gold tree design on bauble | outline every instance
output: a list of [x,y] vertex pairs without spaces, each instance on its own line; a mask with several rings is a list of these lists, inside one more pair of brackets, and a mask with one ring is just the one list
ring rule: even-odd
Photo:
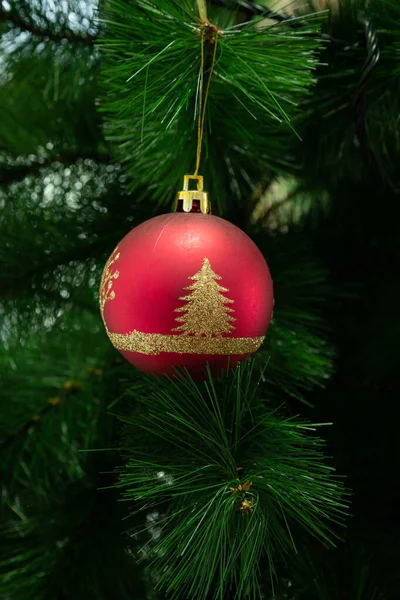
[[186,313],[176,318],[177,322],[182,323],[177,327],[172,329],[171,331],[181,332],[187,335],[196,335],[210,337],[229,333],[236,328],[231,324],[236,319],[230,315],[234,310],[226,305],[235,302],[222,294],[230,291],[216,282],[223,278],[215,273],[212,269],[208,259],[204,258],[201,269],[194,275],[188,278],[194,281],[194,283],[184,288],[192,293],[178,299],[186,302],[186,305],[175,309],[175,312]]
[[[227,334],[236,329],[231,323],[236,320],[231,314],[235,311],[227,305],[235,301],[222,295],[230,290],[216,283],[223,278],[212,270],[209,260],[204,258],[201,268],[196,274],[187,278],[195,282],[184,289],[192,293],[178,299],[187,303],[183,306],[175,309],[175,312],[185,313],[175,319],[181,324],[168,334],[142,332],[135,329],[127,333],[121,333],[109,331],[105,322],[107,333],[114,347],[121,351],[127,351],[156,356],[162,353],[224,355],[244,355],[253,353],[261,346],[265,336],[249,337],[232,337]],[[104,305],[107,301],[115,299],[115,294],[112,288],[112,280],[120,276],[118,271],[111,273],[110,268],[119,257],[119,253],[111,256],[104,271],[101,292],[101,307],[104,314]]]

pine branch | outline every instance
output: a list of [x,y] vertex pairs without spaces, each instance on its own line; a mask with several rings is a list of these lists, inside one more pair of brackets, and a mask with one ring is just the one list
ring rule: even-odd
[[55,253],[39,264],[26,265],[26,269],[19,271],[19,276],[12,279],[4,280],[0,294],[0,298],[6,298],[14,293],[20,281],[24,287],[26,282],[43,273],[53,270],[61,264],[67,264],[75,261],[86,260],[92,256],[98,256],[100,252],[104,252],[104,239],[95,238],[88,243],[74,246],[56,254]]
[[[48,414],[54,409],[58,407],[67,400],[78,393],[84,386],[86,381],[92,377],[101,375],[103,369],[92,368],[88,370],[86,377],[79,380],[67,380],[59,394],[48,399],[46,404],[41,410],[36,413],[16,431],[11,434],[4,442],[0,444],[0,455],[16,440],[25,436],[34,428],[39,425]],[[114,358],[106,367],[106,368],[116,363]]]
[[[47,405],[40,411],[32,416],[29,421],[28,421],[15,432],[10,435],[0,446],[0,455],[15,441],[25,436],[43,420],[43,418],[62,402],[68,394],[64,394],[64,397],[58,396],[49,399]],[[73,385],[76,382],[68,382],[72,384],[66,388],[69,392],[68,396],[80,387]]]
[[67,30],[56,32],[39,26],[31,21],[25,20],[15,11],[6,11],[0,4],[0,22],[9,22],[16,28],[28,32],[37,37],[50,40],[55,42],[59,42],[66,39],[69,42],[82,44],[88,46],[93,46],[98,36],[93,36],[88,34],[84,35],[79,35]]
[[[114,468],[117,452],[86,452],[94,447],[113,446],[116,433],[115,421],[104,412],[110,396],[119,389],[121,378],[119,368],[107,369],[100,378],[91,375],[101,375],[98,370],[80,378],[86,385],[76,390],[76,396],[58,404],[53,398],[55,407],[20,439],[1,455],[0,466],[2,486],[0,537],[2,541],[0,551],[0,597],[22,600],[68,599],[81,600],[94,597],[98,600],[146,598],[147,578],[132,560],[131,553],[136,547],[139,541],[127,540],[124,534],[126,511],[112,490],[98,491],[115,483]],[[49,379],[57,378],[57,369],[67,367],[66,355],[71,336],[69,331],[60,344],[58,330],[49,349],[49,332],[42,337],[44,343],[36,358],[43,377],[37,372],[30,379],[26,367],[21,369],[21,356],[27,348],[18,348],[17,362],[20,373],[11,374],[5,390],[12,408],[3,412],[1,423],[9,420],[9,415],[20,403],[20,410],[26,413],[32,397],[40,396]],[[68,390],[54,392],[62,396],[71,394],[74,381],[69,381]],[[81,333],[75,337],[78,343],[72,351],[80,353]],[[14,399],[9,389],[13,379],[17,390]],[[35,385],[27,386],[21,376],[22,372]]]
[[[57,493],[55,482],[62,484],[63,476],[60,469],[60,459],[71,480],[80,477],[81,466],[85,459],[77,454],[77,447],[92,447],[97,437],[99,419],[105,419],[104,407],[109,401],[106,394],[109,389],[107,376],[114,356],[107,357],[108,344],[104,338],[93,345],[93,336],[99,336],[98,316],[84,314],[73,307],[59,316],[53,329],[36,327],[28,331],[28,324],[22,335],[15,331],[5,338],[7,346],[0,355],[0,369],[2,373],[1,395],[4,400],[0,428],[1,455],[0,468],[2,481],[11,494],[20,489],[22,472],[24,477],[32,477],[32,492],[47,498]],[[83,328],[79,332],[75,328],[78,323]],[[82,331],[85,331],[86,341],[82,339]],[[111,370],[114,376],[118,367]],[[107,375],[102,374],[107,365]],[[27,386],[26,381],[36,382]],[[63,442],[59,436],[63,430]]]
[[45,168],[49,167],[55,163],[60,163],[66,166],[74,164],[79,160],[83,160],[87,159],[92,160],[99,164],[109,164],[111,160],[111,156],[94,151],[91,153],[87,153],[83,154],[79,152],[63,153],[50,156],[39,162],[35,162],[28,165],[16,165],[11,166],[0,164],[0,185],[10,185],[10,184],[22,181],[26,177],[35,175]]
[[[299,29],[309,27],[311,24],[307,20],[296,15],[293,15],[251,2],[247,2],[244,0],[210,0],[210,3],[216,6],[223,7],[233,10],[238,10],[245,15],[246,20],[250,20],[255,17],[260,17],[281,23],[292,29]],[[348,48],[351,44],[347,41],[333,36],[324,32],[315,32],[308,35],[314,35],[321,38],[321,40],[330,42],[341,48]]]
[[328,545],[337,537],[328,522],[341,522],[346,511],[341,482],[332,473],[333,469],[324,463],[321,449],[323,442],[309,433],[316,427],[298,420],[281,417],[260,394],[259,381],[253,377],[251,363],[241,365],[234,373],[199,384],[194,383],[186,373],[169,382],[149,377],[139,393],[133,388],[131,394],[139,404],[132,416],[120,416],[126,426],[122,452],[126,459],[126,467],[121,470],[119,487],[123,488],[123,497],[134,503],[136,511],[154,509],[159,517],[153,526],[157,533],[151,537],[146,545],[145,557],[158,580],[158,587],[170,593],[173,599],[196,596],[199,600],[223,598],[228,589],[235,590],[234,599],[259,597],[259,567],[262,556],[273,580],[277,558],[295,547],[292,530],[299,525]]
[[60,163],[65,166],[69,166],[74,164],[80,160],[92,160],[99,164],[110,164],[110,156],[95,151],[91,153],[89,152],[83,154],[79,152],[63,153],[50,156],[39,162],[35,162],[28,165],[15,166],[14,165],[4,169],[4,162],[0,169],[0,185],[7,185],[21,181],[26,177],[37,174],[43,169],[51,166],[55,163]]
[[[139,184],[151,186],[152,197],[161,204],[168,202],[179,184],[176,174],[193,171],[196,143],[196,131],[193,125],[196,119],[200,57],[201,25],[194,24],[192,3],[186,1],[178,5],[170,0],[157,4],[144,0],[128,5],[117,0],[111,0],[104,15],[107,26],[107,38],[101,40],[100,47],[104,54],[102,74],[104,99],[101,109],[106,115],[105,133],[108,139],[116,144],[120,162],[127,164],[126,171],[134,183],[128,185],[132,191]],[[214,71],[208,98],[204,151],[203,172],[210,193],[214,195],[221,212],[231,205],[242,205],[243,198],[252,194],[249,182],[259,180],[261,165],[266,169],[279,163],[281,169],[287,166],[287,148],[283,147],[277,128],[294,132],[291,122],[297,106],[308,93],[317,63],[316,51],[321,46],[321,39],[316,34],[319,29],[319,18],[310,18],[310,23],[293,31],[280,24],[272,26],[260,26],[261,17],[237,26],[228,26],[222,15],[215,14],[212,23],[220,31]],[[148,38],[155,41],[149,49]],[[126,38],[127,27],[131,35]]]
[[210,4],[220,7],[227,8],[231,10],[240,10],[249,20],[255,16],[261,16],[279,22],[283,22],[290,27],[297,28],[305,26],[303,25],[308,25],[304,20],[300,20],[292,15],[290,15],[281,11],[275,11],[274,9],[251,2],[247,2],[244,0],[210,0]]
[[[71,480],[67,475],[64,482],[55,482],[54,497],[44,505],[43,499],[34,496],[35,481],[24,474],[24,482],[30,490],[20,489],[17,497],[7,498],[5,491],[1,498],[9,503],[1,513],[0,535],[2,541],[0,551],[0,597],[16,600],[87,600],[92,598],[98,600],[124,600],[156,598],[151,591],[152,585],[143,569],[136,567],[131,555],[138,545],[138,541],[132,539],[127,543],[125,532],[126,507],[118,501],[117,494],[112,490],[98,490],[111,484],[109,472],[113,469],[114,456],[104,453],[91,453],[91,460],[79,477]],[[58,469],[63,470],[64,465],[60,464]],[[88,457],[87,453],[80,458]]]
[[356,130],[361,149],[365,158],[367,168],[378,174],[382,181],[383,186],[388,188],[395,194],[400,194],[400,190],[394,182],[393,182],[378,158],[370,141],[368,135],[366,119],[366,100],[368,84],[374,71],[377,67],[380,59],[380,50],[377,36],[369,20],[364,13],[360,13],[359,17],[360,21],[364,27],[368,55],[363,70],[359,87],[354,99]]

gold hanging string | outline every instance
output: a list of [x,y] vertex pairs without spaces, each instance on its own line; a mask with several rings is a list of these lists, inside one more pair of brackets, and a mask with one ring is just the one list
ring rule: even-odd
[[[201,37],[201,66],[199,90],[198,132],[198,136],[196,158],[196,168],[193,176],[197,178],[200,165],[203,139],[206,113],[206,109],[210,86],[215,64],[218,40],[218,29],[212,25],[207,20],[202,22]],[[212,30],[212,40],[214,44],[214,50],[210,69],[208,75],[208,79],[205,93],[203,98],[204,81],[205,59],[205,55],[204,48],[206,36],[206,30]],[[199,2],[199,11],[201,16],[200,6],[201,2]]]
[[207,21],[207,12],[206,1],[204,0],[197,0],[197,3],[199,12],[199,16],[202,21]]

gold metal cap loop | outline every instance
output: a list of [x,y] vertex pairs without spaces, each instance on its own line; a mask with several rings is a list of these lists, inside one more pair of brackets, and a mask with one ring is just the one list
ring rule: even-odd
[[[176,209],[178,206],[178,202],[182,200],[182,208],[184,212],[188,213],[192,211],[193,207],[193,201],[195,200],[199,201],[201,214],[209,214],[211,211],[211,206],[208,192],[205,192],[203,188],[203,176],[197,175],[185,175],[184,177],[183,190],[177,193]],[[189,190],[189,186],[190,180],[195,180],[197,183],[197,190]]]

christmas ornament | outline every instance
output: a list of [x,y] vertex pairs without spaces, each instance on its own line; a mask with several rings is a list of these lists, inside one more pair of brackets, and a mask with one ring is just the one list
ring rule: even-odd
[[[271,318],[273,305],[273,289],[269,270],[261,253],[249,237],[235,226],[220,218],[211,216],[208,195],[203,189],[203,177],[198,176],[206,114],[206,107],[216,56],[220,31],[205,18],[205,3],[201,3],[204,14],[200,15],[201,59],[198,93],[198,134],[195,173],[185,176],[183,190],[178,194],[176,212],[151,219],[132,230],[117,246],[107,262],[103,273],[100,291],[100,308],[107,333],[112,343],[128,361],[143,371],[157,375],[171,375],[176,367],[186,367],[194,377],[203,373],[207,363],[212,369],[233,366],[257,350],[262,343]],[[206,64],[205,43],[213,46],[211,65]],[[197,181],[197,190],[189,190],[190,179]],[[207,86],[203,85],[206,71],[208,75]]]
[[[269,271],[263,256],[251,239],[237,227],[218,217],[211,215],[208,194],[203,191],[202,176],[185,176],[184,190],[178,194],[177,212],[153,218],[140,225],[127,234],[114,250],[105,266],[100,287],[100,307],[107,333],[112,343],[128,361],[143,371],[157,375],[171,375],[176,367],[185,367],[195,376],[203,371],[206,364],[223,368],[234,365],[256,351],[262,343],[271,318],[273,306],[273,288]],[[189,179],[197,180],[197,190],[189,190]]]

